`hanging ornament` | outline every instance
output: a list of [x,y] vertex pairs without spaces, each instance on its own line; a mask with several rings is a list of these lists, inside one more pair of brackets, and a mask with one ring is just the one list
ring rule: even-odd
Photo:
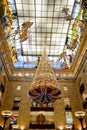
[[52,66],[49,60],[48,61],[48,57],[46,53],[46,48],[44,48],[44,51],[42,57],[41,56],[40,60],[35,76],[32,82],[32,84],[29,91],[29,95],[31,98],[33,100],[40,103],[46,103],[53,102],[61,97],[61,92],[59,88],[58,87],[58,82],[55,76],[54,72],[52,68]]

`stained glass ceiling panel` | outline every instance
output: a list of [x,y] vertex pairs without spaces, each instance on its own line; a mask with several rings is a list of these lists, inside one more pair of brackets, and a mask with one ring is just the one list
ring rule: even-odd
[[47,53],[52,64],[53,68],[60,69],[70,69],[73,61],[75,57],[81,38],[82,33],[85,27],[85,24],[82,12],[84,12],[82,6],[82,1],[80,0],[28,0],[2,0],[1,5],[3,5],[5,9],[3,17],[1,19],[6,39],[7,39],[12,59],[13,64],[15,68],[34,68],[38,66],[39,59],[42,54],[44,46],[46,47]]

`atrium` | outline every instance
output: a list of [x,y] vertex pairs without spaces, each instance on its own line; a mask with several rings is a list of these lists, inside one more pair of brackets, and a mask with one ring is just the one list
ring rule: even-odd
[[0,0],[0,130],[37,130],[41,129],[52,130],[87,130],[87,0]]

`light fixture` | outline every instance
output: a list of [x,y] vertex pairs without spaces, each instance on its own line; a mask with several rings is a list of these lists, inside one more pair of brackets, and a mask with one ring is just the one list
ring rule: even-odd
[[30,74],[29,73],[25,73],[25,76],[30,76]]
[[60,127],[57,129],[62,130],[65,128],[63,126],[58,126]]
[[14,124],[13,126],[12,124],[12,128],[17,130],[18,128],[19,130],[19,125],[18,124]]
[[55,75],[50,62],[48,59],[48,57],[46,53],[46,48],[44,48],[44,51],[42,57],[41,56],[40,61],[38,67],[36,71],[35,76],[33,80],[32,84],[29,91],[29,95],[31,98],[33,100],[40,103],[46,103],[53,102],[58,99],[61,98],[61,92],[58,86],[58,82]]
[[18,76],[22,77],[22,73],[18,73]]
[[71,130],[72,128],[72,124],[67,124],[69,125],[65,125],[65,128]]
[[4,119],[4,121],[3,130],[5,129],[5,126],[8,119],[12,114],[12,111],[8,110],[3,110],[1,113]]
[[63,87],[64,91],[67,91],[69,89],[65,86]]
[[83,111],[77,111],[76,110],[75,115],[79,120],[81,124],[82,130],[84,129],[83,124],[83,120],[85,116],[85,112]]
[[17,90],[21,90],[21,85],[18,85],[16,89]]

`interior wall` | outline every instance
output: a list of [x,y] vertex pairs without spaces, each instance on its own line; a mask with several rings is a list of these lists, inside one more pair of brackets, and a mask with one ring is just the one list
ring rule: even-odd
[[[6,110],[4,109],[12,110],[14,99],[15,96],[20,96],[21,98],[20,106],[19,109],[18,114],[19,112],[18,117],[18,123],[21,129],[23,127],[27,130],[29,126],[30,116],[29,118],[30,114],[30,106],[31,98],[30,100],[28,96],[29,88],[30,84],[31,86],[31,82],[21,82],[21,81],[19,82],[9,81],[7,85],[6,89],[4,93],[4,95],[2,103],[1,110]],[[77,94],[77,90],[76,83],[73,81],[67,81],[61,80],[63,81],[58,81],[59,86],[62,92],[62,95],[61,99],[57,100],[54,104],[54,121],[56,129],[65,128],[66,123],[65,114],[64,101],[64,97],[69,97],[70,99],[72,111],[73,117],[75,121],[74,113],[75,111],[80,110],[82,109],[81,104],[78,93]],[[17,86],[19,85],[21,86],[21,90],[17,90]],[[76,122],[75,124],[78,129],[78,125]],[[65,90],[65,88],[66,86],[67,90]],[[0,123],[2,118],[0,117],[1,118],[0,121]],[[2,121],[3,123],[3,120]]]
[[[87,102],[87,58],[85,57],[86,60],[85,61],[83,64],[83,65],[76,80],[77,88],[79,95],[80,101],[82,105],[82,108],[86,113],[84,124],[86,123],[85,127],[86,126],[87,128],[87,105],[85,110],[84,108],[83,105],[84,102]],[[84,85],[84,89],[81,95],[80,92],[80,88],[82,84]]]
[[[62,96],[60,100],[55,101],[54,106],[54,121],[56,129],[64,129],[66,124],[65,112],[64,103],[64,98],[69,98],[70,100],[72,112],[73,117],[74,121],[75,128],[78,129],[81,127],[79,122],[74,115],[74,112],[79,110],[83,110],[83,97],[79,92],[79,85],[80,87],[81,83],[84,83],[85,89],[85,94],[87,91],[87,72],[87,59],[81,69],[77,78],[76,81],[62,80],[58,80],[58,84],[62,92]],[[1,111],[6,109],[7,110],[12,110],[13,105],[14,101],[14,97],[18,96],[21,97],[20,108],[19,106],[18,117],[18,123],[21,129],[22,128],[26,128],[24,129],[28,130],[29,126],[30,118],[30,106],[31,100],[28,96],[29,88],[32,82],[24,82],[20,81],[18,82],[12,81],[8,81],[8,79],[9,78],[5,77],[5,79],[2,77],[6,76],[5,72],[3,67],[3,70],[1,74],[0,81],[2,81],[2,80],[6,82],[6,86],[5,91],[3,95],[2,102],[2,104],[0,108],[0,124],[2,127],[3,123],[3,119],[1,115]],[[17,90],[17,86],[21,86],[21,90]],[[6,124],[8,128],[9,121],[7,124]],[[84,71],[85,68],[85,73]]]

